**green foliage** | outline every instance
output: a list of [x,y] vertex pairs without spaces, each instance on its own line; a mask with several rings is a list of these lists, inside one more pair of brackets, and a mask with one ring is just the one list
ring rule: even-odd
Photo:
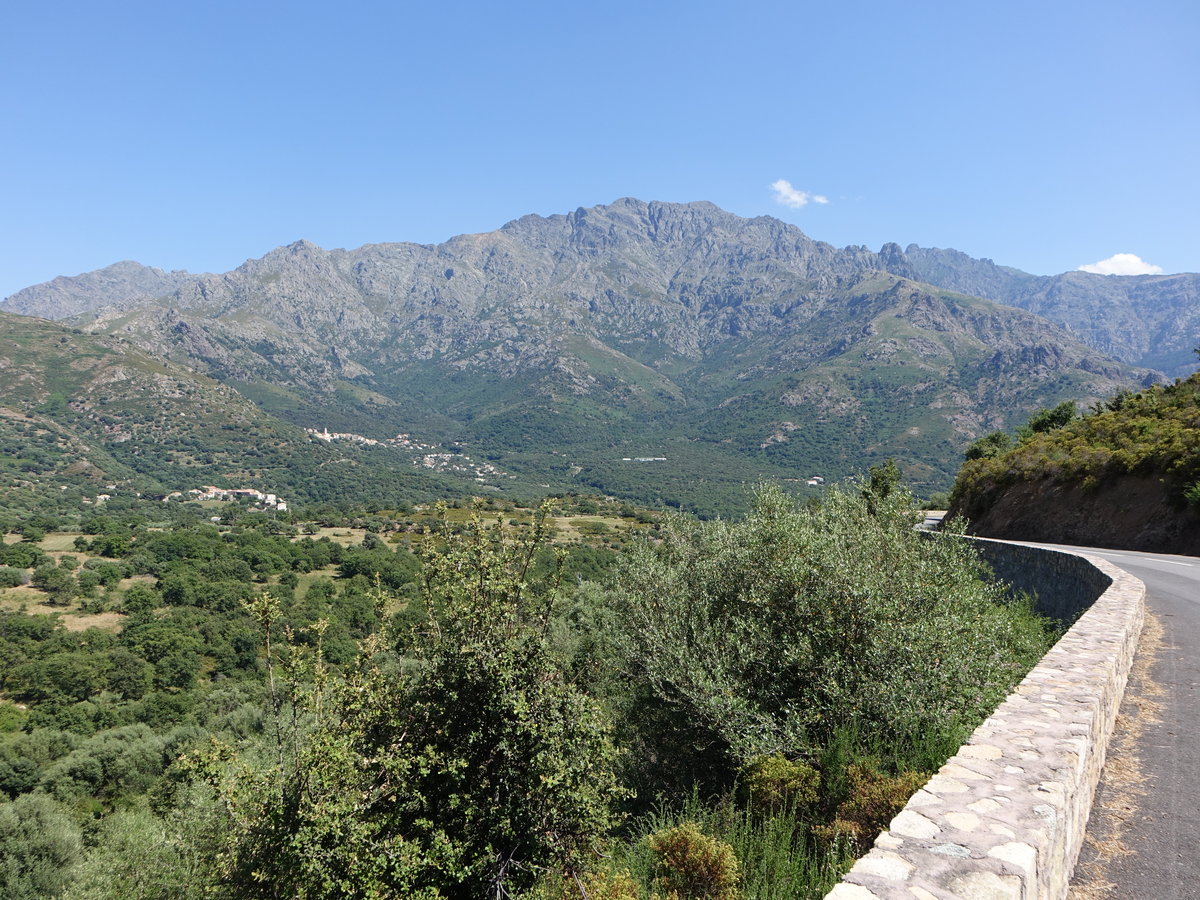
[[892,777],[880,771],[874,761],[868,760],[862,763],[851,764],[847,771],[849,797],[838,806],[836,817],[831,824],[816,828],[816,835],[835,845],[843,841],[847,842],[852,853],[856,856],[866,852],[875,836],[897,815],[910,798],[931,776],[926,772],[903,772]]
[[[662,544],[635,549],[619,574],[625,649],[630,665],[669,714],[647,724],[653,754],[665,754],[670,768],[690,767],[727,783],[738,768],[765,754],[812,761],[838,728],[852,725],[863,740],[902,742],[923,734],[970,731],[1047,648],[1050,640],[1038,621],[995,586],[984,583],[985,570],[966,540],[952,533],[931,542],[912,529],[917,515],[903,489],[882,497],[868,490],[831,489],[816,508],[802,508],[776,488],[764,488],[744,523],[700,523],[676,517],[665,524]],[[699,748],[696,755],[682,756],[679,748]]]
[[[0,799],[40,797],[54,810],[88,823],[88,842],[64,863],[56,891],[73,898],[240,896],[473,898],[498,894],[552,900],[582,896],[626,900],[708,887],[671,882],[645,838],[689,823],[712,842],[679,840],[685,872],[716,871],[728,845],[746,898],[818,897],[870,821],[883,801],[903,793],[905,772],[935,768],[987,704],[1040,647],[1041,633],[1020,608],[977,581],[984,571],[958,539],[921,539],[896,465],[883,462],[863,481],[806,506],[776,490],[761,491],[746,522],[697,522],[572,495],[553,510],[611,516],[590,545],[554,548],[545,507],[536,516],[500,501],[440,511],[436,528],[425,511],[322,509],[322,522],[370,529],[368,540],[347,547],[258,516],[233,515],[219,528],[180,504],[110,505],[81,521],[73,572],[30,541],[0,545],[0,564],[51,589],[62,578],[95,595],[87,606],[124,612],[112,631],[68,631],[61,618],[0,612],[0,691],[29,709],[0,703]],[[660,796],[663,807],[618,832],[622,812],[644,812]],[[648,539],[627,551],[635,518]],[[73,540],[53,535],[55,557]],[[603,583],[616,566],[618,590]]]
[[711,802],[701,802],[694,794],[673,808],[661,807],[633,823],[629,839],[614,848],[609,870],[617,873],[628,872],[644,892],[638,896],[653,896],[655,878],[661,875],[659,855],[650,850],[647,839],[683,826],[696,829],[716,844],[731,847],[738,866],[740,895],[750,900],[820,900],[854,858],[839,848],[810,838],[808,826],[792,807],[769,812],[735,803],[726,798]]
[[1200,376],[1195,375],[1171,385],[1150,387],[1136,393],[1123,391],[1079,418],[1064,404],[1031,421],[1018,446],[1000,454],[969,459],[959,471],[952,493],[952,510],[971,519],[980,517],[1008,486],[1021,482],[1047,481],[1060,484],[1078,483],[1098,488],[1110,478],[1129,474],[1164,479],[1181,503],[1187,499],[1187,490],[1200,476]]
[[1200,479],[1187,486],[1184,492],[1184,498],[1188,503],[1194,507],[1200,507]]
[[604,869],[597,869],[579,876],[567,876],[557,873],[543,879],[528,896],[528,900],[578,900],[581,896],[591,900],[640,900],[641,894],[637,884],[626,870],[612,872]]
[[742,777],[752,805],[757,809],[777,812],[785,808],[793,809],[810,807],[817,801],[821,775],[815,768],[802,762],[791,761],[779,754],[755,758],[743,768]]
[[48,594],[51,602],[61,605],[67,605],[76,594],[77,584],[70,572],[65,569],[46,562],[33,571],[30,581],[31,585],[44,591]]
[[1042,409],[1032,415],[1024,426],[1018,429],[1018,440],[1026,440],[1034,434],[1043,434],[1063,427],[1075,419],[1077,413],[1075,404],[1070,401],[1066,401],[1054,407]]
[[51,798],[38,794],[27,794],[10,803],[0,803],[0,895],[9,900],[37,900],[57,896],[70,881],[72,868],[79,858],[82,847],[79,829]]
[[863,498],[868,501],[868,509],[874,510],[876,502],[887,500],[892,494],[901,488],[902,480],[902,475],[894,460],[889,458],[882,464],[869,467],[867,477],[860,491]]
[[994,431],[978,439],[970,445],[964,453],[964,458],[968,460],[983,459],[991,459],[1008,451],[1013,445],[1012,438],[1005,431]]
[[730,844],[704,835],[694,823],[685,823],[650,835],[647,839],[647,846],[658,856],[654,888],[663,892],[664,900],[739,900],[740,867]]
[[[601,709],[565,678],[547,643],[550,594],[539,596],[527,580],[544,530],[544,510],[528,534],[511,540],[500,526],[488,527],[477,516],[460,535],[447,530],[422,550],[424,600],[433,617],[409,649],[417,658],[400,668],[385,643],[373,639],[343,687],[326,696],[318,679],[316,692],[300,705],[292,737],[278,740],[276,762],[267,767],[205,765],[231,814],[232,841],[225,866],[225,880],[239,896],[356,897],[454,897],[505,896],[530,888],[544,870],[566,873],[588,870],[597,842],[613,824],[611,804],[622,795],[612,772],[615,753]],[[271,612],[263,620],[269,635]]]

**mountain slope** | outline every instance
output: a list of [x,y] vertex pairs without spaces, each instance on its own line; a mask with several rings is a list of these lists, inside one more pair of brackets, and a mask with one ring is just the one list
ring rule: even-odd
[[232,388],[189,369],[152,357],[120,338],[82,334],[41,319],[0,312],[0,508],[11,510],[41,506],[60,495],[63,502],[108,492],[159,495],[212,483],[224,487],[252,487],[301,500],[338,500],[370,494],[378,499],[420,499],[464,492],[466,479],[440,478],[414,469],[413,454],[400,448],[371,450],[316,441],[298,428],[270,416]]
[[984,260],[974,259],[958,251],[922,248],[911,244],[897,260],[909,274],[932,284],[1026,309],[1065,327],[1077,339],[1106,354],[1135,365],[1158,369],[1172,376],[1186,376],[1197,368],[1191,350],[1200,343],[1200,274],[1109,276],[1072,271],[1054,276],[1036,276]]
[[168,295],[196,276],[185,271],[166,272],[131,261],[122,261],[98,270],[75,276],[61,276],[43,284],[24,289],[6,299],[4,308],[6,312],[50,319],[66,319],[98,307],[128,305]]
[[[947,486],[963,445],[986,430],[1014,424],[1035,408],[1068,399],[1093,399],[1150,376],[1092,352],[1045,319],[915,282],[885,268],[912,273],[894,244],[878,255],[858,246],[838,250],[772,218],[742,219],[707,203],[675,204],[625,200],[556,217],[526,216],[488,234],[459,236],[437,246],[389,243],[329,252],[301,240],[223,275],[193,276],[169,295],[149,301],[100,296],[71,321],[93,332],[123,336],[152,354],[202,370],[292,423],[381,436],[402,430],[503,460],[507,469],[547,485],[571,478],[595,490],[698,504],[705,492],[733,503],[743,481],[761,477],[841,476],[895,454],[912,478],[930,489]],[[25,308],[38,309],[36,288],[20,295]],[[632,463],[633,458],[666,456],[666,466]]]

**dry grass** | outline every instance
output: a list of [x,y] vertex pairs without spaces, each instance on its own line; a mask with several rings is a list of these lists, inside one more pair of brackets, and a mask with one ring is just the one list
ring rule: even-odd
[[[47,595],[43,591],[26,586],[21,586],[0,590],[0,610],[9,611],[17,611],[25,608],[30,614],[43,613],[62,612],[64,607],[55,607],[45,603]],[[38,610],[34,607],[44,607]]]
[[1112,861],[1133,852],[1123,841],[1127,823],[1136,815],[1141,797],[1145,795],[1146,776],[1142,770],[1137,748],[1146,727],[1159,720],[1163,704],[1158,700],[1166,691],[1151,678],[1151,670],[1163,645],[1163,626],[1157,618],[1147,612],[1121,710],[1116,722],[1106,761],[1085,839],[1089,860],[1078,865],[1070,886],[1068,900],[1105,900],[1118,887],[1107,878],[1107,868]]
[[346,546],[359,545],[367,532],[362,528],[336,527],[321,527],[313,534],[300,534],[294,540],[300,541],[307,537],[316,540],[326,537],[332,542]]
[[89,628],[97,628],[115,633],[119,631],[125,615],[116,612],[92,613],[83,613],[77,601],[68,606],[57,606],[46,602],[46,594],[42,591],[26,587],[0,590],[0,611],[11,612],[22,611],[29,615],[59,615],[65,630],[74,632],[83,631]]
[[80,536],[82,532],[55,532],[47,535],[39,544],[42,549],[52,554],[60,554],[67,551],[82,558],[87,554],[80,554],[75,550],[74,543],[75,539]]
[[[308,589],[317,581],[322,579],[337,578],[337,566],[330,567],[302,574],[298,574],[297,586],[295,590],[295,596],[299,598],[304,596]],[[278,582],[277,576],[274,580]]]
[[62,622],[66,631],[77,632],[93,628],[116,633],[120,631],[125,615],[115,612],[106,612],[96,614],[74,613],[67,613],[62,616]]
[[123,594],[134,584],[145,584],[152,587],[157,583],[156,577],[148,574],[134,575],[120,580],[117,586],[119,591]]

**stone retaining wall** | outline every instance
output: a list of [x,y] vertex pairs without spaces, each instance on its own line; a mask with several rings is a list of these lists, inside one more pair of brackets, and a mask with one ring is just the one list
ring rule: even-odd
[[974,538],[977,548],[999,578],[1017,589],[1036,595],[1036,610],[1043,615],[1070,622],[1094,604],[1113,581],[1105,569],[1092,564],[1089,559],[1079,554],[1047,550],[1039,547],[978,538]]
[[1143,582],[1099,558],[991,541],[980,541],[984,553],[1000,576],[1024,589],[1037,591],[1048,613],[1068,617],[1087,605],[1088,609],[1015,690],[924,787],[920,789],[825,900],[921,900],[1046,900],[1065,897],[1142,627],[1145,592]]

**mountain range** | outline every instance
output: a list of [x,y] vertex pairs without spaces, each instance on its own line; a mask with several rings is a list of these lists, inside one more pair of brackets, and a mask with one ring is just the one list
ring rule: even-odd
[[1069,399],[1084,403],[1182,371],[1200,332],[1200,275],[1117,277],[1076,273],[1040,278],[950,250],[835,248],[771,217],[741,218],[707,203],[671,204],[628,199],[563,215],[522,217],[491,233],[458,236],[438,245],[395,243],[328,251],[301,240],[221,275],[166,272],[130,262],[20,290],[0,310],[47,318],[220,386],[280,429],[323,428],[381,439],[400,432],[489,461],[517,485],[602,492],[715,512],[744,503],[746,483],[761,478],[839,477],[891,456],[923,492],[948,487],[965,445],[988,430],[1016,425],[1035,409]]

